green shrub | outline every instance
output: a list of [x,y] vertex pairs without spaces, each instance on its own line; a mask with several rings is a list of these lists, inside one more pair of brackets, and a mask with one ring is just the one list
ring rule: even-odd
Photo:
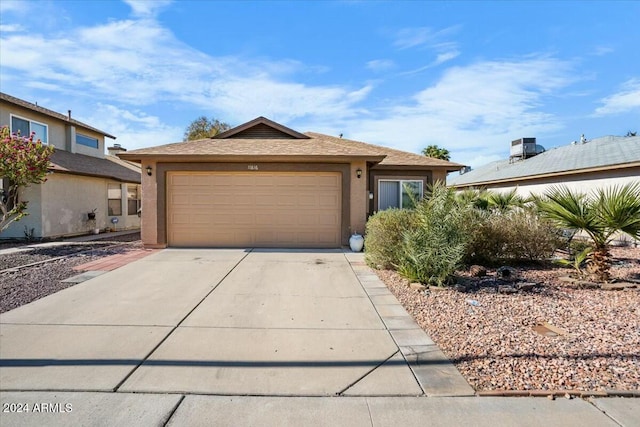
[[365,250],[365,259],[368,265],[374,268],[382,268],[386,269],[393,268],[397,265],[399,261],[403,237],[403,233],[407,230],[411,228],[414,221],[414,211],[405,209],[387,209],[389,210],[380,211],[369,218],[366,227]]
[[524,260],[528,261],[548,259],[560,247],[566,244],[566,239],[562,237],[562,233],[548,221],[543,219],[533,209],[521,208],[506,212],[497,210],[482,214],[476,213],[473,220],[466,224],[470,240],[464,257],[466,263],[495,264],[509,260],[520,261]]
[[430,197],[421,201],[415,209],[415,226],[406,230],[403,234],[402,245],[399,262],[397,268],[398,273],[412,281],[433,284],[441,286],[449,283],[453,274],[460,265],[464,254],[468,238],[463,225],[468,219],[471,209],[470,204],[461,204],[456,200],[455,191],[439,184],[430,189]]

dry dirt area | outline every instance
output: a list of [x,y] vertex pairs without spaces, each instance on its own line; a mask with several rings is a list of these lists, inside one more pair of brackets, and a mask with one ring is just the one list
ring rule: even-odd
[[[419,291],[410,289],[407,282],[392,271],[382,270],[377,273],[408,311],[454,363],[466,379],[477,391],[500,390],[563,390],[602,391],[611,390],[640,391],[640,248],[612,248],[614,263],[611,271],[614,279],[639,281],[638,288],[622,290],[580,289],[557,279],[568,274],[570,270],[552,265],[516,268],[521,280],[539,284],[531,289],[509,294],[498,293],[495,286],[479,286],[483,283],[496,282],[496,270],[489,269],[486,278],[472,278],[468,272],[460,272],[462,282],[476,284],[465,292],[452,289]],[[535,327],[545,322],[550,328],[536,333]]]
[[[35,248],[21,252],[5,254],[0,254],[0,314],[74,285],[74,283],[67,283],[61,281],[79,274],[73,267],[107,256],[125,252],[142,247],[139,233],[135,233],[102,240],[83,243],[65,244],[58,246]],[[21,247],[25,245],[12,245],[5,243],[3,250],[12,247]],[[34,263],[36,265],[26,266]]]

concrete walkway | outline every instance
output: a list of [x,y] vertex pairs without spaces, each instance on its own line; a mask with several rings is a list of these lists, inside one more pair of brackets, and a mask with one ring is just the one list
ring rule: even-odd
[[[364,265],[361,254],[347,254],[337,251],[225,250],[164,250],[22,307],[0,315],[0,402],[11,411],[0,416],[1,425],[327,425],[424,425],[426,419],[434,425],[639,425],[640,400],[619,399],[573,400],[563,399],[478,397],[426,334],[418,327],[372,271]],[[11,403],[27,405],[29,413],[15,413],[19,408]],[[41,413],[43,403],[49,413]]]

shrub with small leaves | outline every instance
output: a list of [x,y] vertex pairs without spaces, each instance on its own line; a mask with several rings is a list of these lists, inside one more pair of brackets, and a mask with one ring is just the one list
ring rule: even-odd
[[510,261],[535,261],[547,259],[552,256],[555,250],[567,244],[561,231],[547,220],[541,218],[533,208],[515,208],[509,211],[499,210],[475,214],[475,220],[466,224],[469,230],[470,240],[465,253],[465,263],[495,264]]
[[403,209],[388,209],[378,212],[369,218],[366,227],[365,250],[365,259],[368,265],[374,268],[381,268],[386,269],[393,268],[398,264],[402,246],[402,236],[405,231],[412,228],[414,221],[415,214],[413,210]]

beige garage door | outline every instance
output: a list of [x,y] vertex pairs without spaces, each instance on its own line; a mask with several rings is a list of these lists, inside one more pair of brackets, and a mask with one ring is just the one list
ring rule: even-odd
[[239,172],[169,172],[168,177],[168,245],[177,247],[339,247],[341,243],[341,175],[337,173]]

